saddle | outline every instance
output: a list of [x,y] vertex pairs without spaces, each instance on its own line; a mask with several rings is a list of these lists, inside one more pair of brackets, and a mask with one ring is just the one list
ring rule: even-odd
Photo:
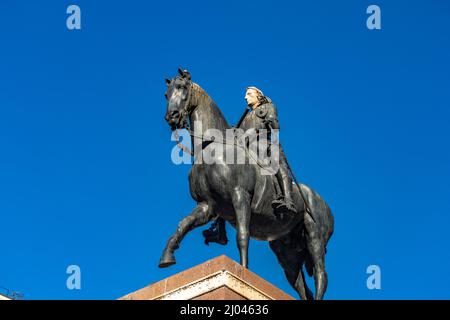
[[251,204],[252,211],[260,213],[266,208],[272,206],[272,202],[277,199],[281,189],[278,180],[275,175],[264,175],[260,174],[257,179]]

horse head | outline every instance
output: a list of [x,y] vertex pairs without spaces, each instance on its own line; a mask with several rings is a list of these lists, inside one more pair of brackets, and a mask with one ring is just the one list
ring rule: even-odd
[[167,89],[165,95],[167,102],[167,108],[165,118],[172,130],[185,128],[188,126],[189,116],[192,107],[190,99],[191,94],[192,84],[190,73],[186,70],[178,69],[179,75],[170,80],[165,78]]

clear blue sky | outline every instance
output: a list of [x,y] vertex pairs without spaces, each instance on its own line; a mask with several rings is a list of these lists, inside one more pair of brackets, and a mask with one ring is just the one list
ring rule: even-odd
[[[174,77],[178,65],[189,69],[195,82],[201,85],[222,109],[230,123],[236,123],[245,106],[244,89],[251,84],[260,87],[278,105],[282,143],[299,180],[313,186],[326,200],[335,214],[335,233],[328,246],[327,267],[330,279],[326,299],[450,298],[449,216],[450,170],[449,134],[450,102],[450,5],[448,1],[157,1],[0,1],[0,285],[23,292],[28,299],[113,299],[221,254],[238,259],[233,229],[229,228],[229,246],[204,246],[200,228],[188,235],[177,252],[178,265],[162,270],[156,267],[166,241],[178,223],[195,205],[188,192],[188,166],[172,165],[170,131],[165,121],[164,77]],[[266,242],[250,242],[250,269],[289,293],[294,295]],[[75,3],[82,9],[82,31],[69,31],[66,27],[66,6]],[[377,3],[382,9],[382,31],[369,31],[366,27],[366,7]],[[366,267],[374,263],[382,267],[382,289],[374,292],[366,288]],[[66,266],[74,264],[82,267],[82,290],[66,290]]]

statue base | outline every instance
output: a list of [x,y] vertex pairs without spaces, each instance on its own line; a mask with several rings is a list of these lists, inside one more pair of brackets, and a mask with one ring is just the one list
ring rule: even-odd
[[292,296],[288,295],[265,280],[224,255],[213,259],[160,281],[121,297],[120,300],[295,300]]

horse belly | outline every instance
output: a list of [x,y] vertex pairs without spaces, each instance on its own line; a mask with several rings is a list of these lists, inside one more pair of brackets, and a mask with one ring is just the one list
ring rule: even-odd
[[291,217],[287,216],[282,218],[276,216],[271,213],[266,215],[264,214],[253,214],[251,219],[249,228],[251,238],[258,240],[265,241],[272,241],[280,238],[290,233],[292,229],[300,223],[302,219],[300,214],[295,215],[297,216]]

